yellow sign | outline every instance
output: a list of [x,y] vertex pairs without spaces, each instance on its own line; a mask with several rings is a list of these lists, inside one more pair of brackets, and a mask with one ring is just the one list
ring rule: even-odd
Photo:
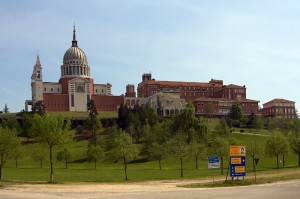
[[242,163],[242,159],[240,158],[231,158],[231,164],[241,164]]
[[245,166],[235,166],[235,173],[245,173]]
[[246,156],[246,147],[244,146],[230,146],[230,156]]

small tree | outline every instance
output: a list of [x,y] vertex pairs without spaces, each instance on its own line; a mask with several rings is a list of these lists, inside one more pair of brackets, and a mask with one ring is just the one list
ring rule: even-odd
[[281,134],[277,134],[277,135],[272,136],[268,139],[266,144],[265,151],[267,156],[271,157],[275,156],[277,161],[277,169],[279,169],[279,155],[283,155],[288,152],[288,143],[286,138]]
[[116,159],[123,160],[124,170],[125,178],[126,182],[128,180],[127,169],[127,163],[137,157],[139,151],[136,145],[132,143],[132,139],[129,135],[124,132],[121,132],[117,137],[114,144],[114,148],[111,150],[109,155],[110,155],[112,159]]
[[187,138],[186,137],[183,133],[179,132],[171,139],[169,145],[170,143],[170,151],[172,155],[176,158],[180,159],[180,176],[183,177],[183,159],[187,157],[189,152],[189,149],[187,144],[186,141]]
[[57,155],[57,160],[61,162],[64,162],[65,163],[65,167],[67,170],[68,166],[68,162],[70,162],[72,158],[72,155],[69,149],[68,148],[64,148],[64,149],[58,152]]
[[160,144],[156,142],[155,142],[151,144],[150,150],[149,153],[150,151],[150,156],[156,160],[158,160],[159,164],[159,168],[160,170],[162,169],[161,165],[161,161],[167,153],[166,145],[164,144]]
[[7,129],[9,128],[4,128],[0,127],[0,180],[2,180],[3,179],[2,172],[3,167],[9,157],[15,153],[19,149],[20,145],[20,141],[15,130]]
[[103,148],[99,145],[98,146],[90,145],[88,148],[87,152],[88,160],[93,161],[94,163],[94,167],[95,171],[97,167],[97,161],[98,161],[104,158],[105,155],[104,152]]
[[32,112],[40,115],[44,115],[46,112],[46,107],[43,102],[44,101],[39,101],[35,102],[32,108]]
[[18,160],[22,157],[22,153],[19,149],[18,147],[17,151],[16,149],[12,155],[12,157],[15,161],[15,165],[17,169],[18,167]]
[[255,140],[251,142],[247,149],[247,155],[251,156],[252,160],[253,172],[255,171],[255,159],[258,155],[262,153],[263,150],[260,145],[257,145]]
[[195,142],[191,142],[193,143],[190,143],[189,148],[190,146],[190,154],[194,159],[195,157],[195,168],[198,169],[198,160],[201,156],[206,154],[206,148],[204,144],[199,143]]
[[289,142],[291,149],[294,153],[298,155],[298,166],[300,166],[300,136],[294,135],[295,136],[290,136],[289,138]]
[[48,116],[47,114],[43,115],[35,114],[32,119],[32,121],[30,131],[31,136],[35,138],[36,140],[47,144],[49,148],[50,171],[50,177],[49,182],[53,182],[54,178],[53,173],[53,147],[61,145],[66,144],[71,142],[74,136],[74,132],[70,130],[70,120],[65,121],[62,115],[56,116]]
[[3,113],[9,113],[9,109],[6,103],[3,109]]
[[31,155],[34,160],[36,161],[40,161],[40,168],[43,168],[43,162],[47,155],[47,150],[44,148],[46,147],[40,146],[38,147],[33,151]]
[[227,139],[222,137],[216,137],[213,141],[212,143],[212,147],[213,153],[219,157],[220,157],[221,163],[221,175],[223,175],[223,167],[224,163],[223,159],[228,156],[229,144]]

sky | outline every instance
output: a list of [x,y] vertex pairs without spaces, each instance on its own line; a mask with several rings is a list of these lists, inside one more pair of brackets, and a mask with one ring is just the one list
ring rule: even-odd
[[247,89],[247,98],[260,101],[260,106],[275,98],[282,98],[295,101],[297,110],[300,110],[300,94],[299,90],[300,70],[300,1],[294,0],[162,0],[54,0],[49,1],[35,0],[2,0],[0,8],[0,76],[0,111],[7,104],[10,112],[18,112],[25,108],[24,104],[26,99],[31,99],[31,76],[38,52],[43,69],[43,82],[58,82],[64,53],[71,45],[73,26],[75,22],[78,45],[86,54],[91,70],[91,75],[95,83],[100,84],[112,83],[112,94],[117,95],[125,94],[126,84],[134,84],[136,89],[143,73],[152,73],[152,77],[157,80],[207,82],[213,78],[223,80],[225,84],[245,85]]

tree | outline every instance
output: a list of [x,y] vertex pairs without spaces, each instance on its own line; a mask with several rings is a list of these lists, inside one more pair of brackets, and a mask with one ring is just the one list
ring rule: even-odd
[[205,112],[209,118],[209,119],[211,123],[211,119],[214,112],[214,108],[215,108],[214,102],[210,102],[212,101],[206,103],[204,108]]
[[49,149],[50,171],[50,177],[49,182],[53,182],[54,178],[53,173],[53,148],[56,146],[62,145],[71,142],[74,136],[74,132],[70,130],[70,120],[68,119],[65,121],[62,115],[54,116],[48,116],[47,114],[43,115],[35,114],[32,119],[32,121],[30,131],[31,136],[36,139],[36,140],[47,144]]
[[15,117],[9,116],[11,117],[9,117],[6,119],[2,121],[1,126],[4,128],[15,129],[18,134],[21,132],[21,128],[18,122]]
[[88,126],[89,126],[92,133],[92,144],[96,146],[97,144],[97,130],[101,129],[102,128],[101,124],[100,119],[97,118],[98,114],[94,100],[89,100],[89,102],[87,104],[87,111],[89,115]]
[[159,166],[160,171],[162,169],[161,165],[161,161],[167,153],[167,150],[165,142],[164,144],[160,144],[157,142],[153,142],[151,145],[149,152],[150,152],[150,156],[156,160],[158,160]]
[[266,155],[271,157],[275,156],[277,161],[277,169],[279,169],[279,155],[283,155],[287,153],[288,151],[288,143],[286,138],[281,134],[277,134],[272,136],[267,140],[265,149]]
[[6,103],[3,109],[3,113],[9,113],[9,109]]
[[93,161],[94,163],[94,167],[95,171],[97,167],[97,161],[98,161],[104,158],[105,155],[104,152],[103,148],[99,145],[96,146],[92,145],[90,147],[89,145],[87,152],[88,160]]
[[40,168],[43,168],[43,162],[47,155],[47,151],[44,146],[40,145],[42,146],[37,147],[32,153],[31,155],[34,160],[36,161],[40,161]]
[[0,127],[0,180],[4,179],[3,178],[2,171],[4,165],[9,157],[13,155],[19,149],[20,145],[20,141],[15,130],[7,129],[9,128],[4,128]]
[[234,103],[236,104],[233,104],[228,115],[229,120],[231,124],[231,126],[235,126],[239,127],[241,123],[243,120],[243,112],[241,107],[239,103]]
[[132,139],[129,135],[124,132],[121,132],[116,138],[114,147],[109,153],[110,157],[113,159],[123,160],[124,170],[125,178],[126,182],[128,180],[127,169],[127,163],[137,157],[139,151],[136,145],[132,143]]
[[252,159],[253,173],[255,170],[255,158],[262,153],[263,149],[262,150],[261,146],[256,144],[256,140],[255,140],[251,142],[247,149],[247,155],[249,155]]
[[213,133],[212,137],[220,137],[218,136],[224,137],[228,137],[230,132],[225,120],[224,119],[220,119],[218,124],[216,126],[214,130],[214,135]]
[[187,138],[186,137],[183,133],[179,132],[170,140],[169,145],[170,151],[172,155],[176,158],[180,159],[180,176],[183,177],[183,159],[187,157],[189,152],[189,150],[188,146],[186,142]]
[[17,169],[18,167],[18,160],[22,157],[22,153],[19,149],[19,148],[16,150],[15,150],[11,157],[15,160],[15,165]]
[[64,148],[64,149],[58,152],[57,155],[57,160],[61,162],[64,162],[65,163],[65,167],[67,170],[68,166],[68,162],[70,162],[72,158],[72,155],[69,149],[68,148]]
[[229,144],[227,139],[223,137],[216,137],[212,142],[212,149],[213,153],[219,157],[220,157],[221,163],[221,175],[223,175],[223,167],[224,163],[223,159],[228,156]]
[[118,116],[117,123],[119,127],[123,130],[127,129],[128,125],[128,123],[127,118],[129,113],[129,109],[128,109],[127,105],[123,104],[121,104],[118,110]]
[[194,159],[195,157],[195,168],[198,169],[198,161],[199,157],[200,157],[206,153],[206,149],[205,145],[200,143],[195,142],[191,142],[193,143],[190,143],[189,148],[190,146],[190,154]]
[[39,101],[35,102],[32,108],[32,112],[40,115],[44,115],[46,112],[46,107],[43,102],[44,101]]
[[289,137],[289,142],[291,149],[294,153],[298,155],[298,166],[300,166],[300,137],[297,133],[296,135],[293,135]]

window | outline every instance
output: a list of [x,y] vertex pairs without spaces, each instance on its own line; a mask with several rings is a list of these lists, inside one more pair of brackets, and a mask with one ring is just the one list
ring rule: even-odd
[[72,94],[71,97],[71,107],[74,107],[74,94]]
[[51,91],[53,91],[53,88],[51,88]]

